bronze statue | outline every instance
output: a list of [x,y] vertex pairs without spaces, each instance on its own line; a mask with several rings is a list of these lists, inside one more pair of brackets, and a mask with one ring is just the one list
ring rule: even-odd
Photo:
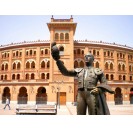
[[[84,68],[78,68],[71,70],[67,70],[67,69],[64,65],[60,59],[59,50],[57,46],[56,47],[56,42],[53,42],[51,46],[51,54],[57,65],[61,73],[66,76],[78,77],[78,86],[77,105],[77,115],[86,115],[86,111],[88,106],[88,114],[91,115],[109,115],[110,113],[110,112],[107,105],[105,96],[105,92],[108,92],[112,94],[115,92],[111,90],[111,89],[107,84],[107,82],[102,70],[98,68],[94,68],[92,65],[94,60],[94,56],[90,53],[89,53],[85,55],[85,59],[86,67]],[[97,84],[99,80],[101,84],[98,87]]]

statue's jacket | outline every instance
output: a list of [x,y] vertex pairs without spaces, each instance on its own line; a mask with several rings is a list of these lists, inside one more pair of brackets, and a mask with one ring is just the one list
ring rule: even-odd
[[[111,87],[107,85],[107,82],[102,70],[98,68],[91,67],[81,68],[77,68],[73,70],[70,70],[70,71],[66,69],[66,68],[63,64],[61,60],[58,60],[56,63],[60,71],[63,75],[68,76],[77,77],[78,79],[78,89],[82,88],[86,89],[84,90],[90,89],[90,90],[95,88],[95,87],[99,88],[99,93],[100,94],[96,95],[97,103],[97,114],[104,115],[109,115],[110,113],[107,105],[105,96],[105,92],[108,92],[112,94],[115,92],[110,88]],[[97,86],[99,80],[100,84],[98,85]]]

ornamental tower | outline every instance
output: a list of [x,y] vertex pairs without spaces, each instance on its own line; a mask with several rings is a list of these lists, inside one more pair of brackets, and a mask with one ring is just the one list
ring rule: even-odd
[[[60,51],[60,55],[61,59],[68,70],[70,70],[74,68],[74,36],[76,28],[77,23],[74,23],[73,20],[72,15],[70,19],[54,19],[52,15],[51,22],[49,23],[47,23],[50,33],[50,46],[53,41],[54,41],[57,43],[57,47],[58,47]],[[60,104],[66,104],[66,103],[74,101],[74,78],[72,77],[67,77],[62,75],[58,69],[56,63],[50,55],[50,62],[51,60],[50,67],[50,72],[49,93],[51,96],[47,99],[51,102],[60,102]]]

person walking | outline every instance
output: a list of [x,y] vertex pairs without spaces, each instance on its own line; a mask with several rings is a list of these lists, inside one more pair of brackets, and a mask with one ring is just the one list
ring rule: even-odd
[[11,110],[10,105],[9,106],[10,102],[8,96],[6,99],[6,103],[4,109],[3,107],[4,111],[7,105],[9,108],[9,110]]

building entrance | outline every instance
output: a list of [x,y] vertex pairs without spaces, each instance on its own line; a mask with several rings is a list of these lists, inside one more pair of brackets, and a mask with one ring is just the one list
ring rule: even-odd
[[66,92],[60,92],[60,105],[66,105]]
[[10,101],[10,94],[11,96],[9,87],[5,87],[3,92],[2,99],[2,103],[5,103],[6,101],[6,97],[8,97]]
[[21,87],[19,91],[18,98],[18,104],[27,104],[28,98],[27,89],[25,87]]
[[123,104],[123,96],[121,92],[121,88],[117,87],[115,90],[114,101],[115,99],[115,105]]
[[36,104],[47,104],[47,96],[45,87],[39,87],[37,92],[36,99]]

